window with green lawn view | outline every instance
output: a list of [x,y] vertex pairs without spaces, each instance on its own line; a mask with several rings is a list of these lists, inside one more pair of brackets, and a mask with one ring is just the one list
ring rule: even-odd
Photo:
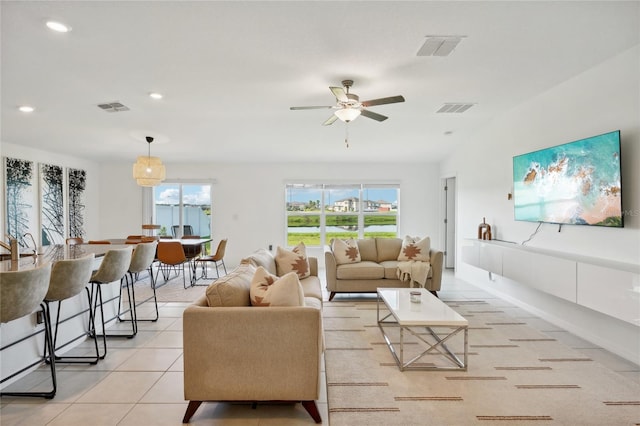
[[398,225],[399,185],[391,184],[293,184],[286,184],[287,246],[294,246],[302,241],[307,246],[320,246],[328,244],[332,238],[370,238],[377,237],[392,238],[397,236]]

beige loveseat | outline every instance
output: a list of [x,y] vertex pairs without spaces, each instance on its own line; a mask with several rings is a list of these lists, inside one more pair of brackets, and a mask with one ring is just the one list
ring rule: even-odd
[[260,250],[242,261],[241,265],[212,284],[204,295],[185,310],[183,316],[184,382],[184,394],[189,403],[182,423],[187,423],[203,401],[241,401],[245,402],[284,401],[300,402],[317,423],[322,423],[315,401],[319,398],[323,346],[321,312],[322,303],[317,258],[308,257],[311,276],[300,280],[304,293],[304,306],[268,307],[250,306],[250,285],[257,267],[261,266],[276,276],[276,264],[273,256],[265,250]]
[[[330,293],[329,300],[332,300],[336,293],[376,292],[378,287],[385,288],[409,287],[411,281],[403,281],[398,278],[398,258],[402,248],[403,240],[399,238],[369,238],[356,240],[361,261],[355,263],[339,264],[330,246],[324,248],[327,289]],[[441,287],[443,260],[443,252],[431,249],[429,253],[431,267],[424,288],[436,295]]]

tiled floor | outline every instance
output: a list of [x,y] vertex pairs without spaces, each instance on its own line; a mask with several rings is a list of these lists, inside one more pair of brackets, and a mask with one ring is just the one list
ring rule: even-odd
[[[160,308],[160,318],[157,323],[140,322],[138,335],[132,339],[108,339],[108,356],[96,365],[57,365],[58,391],[53,401],[40,398],[2,398],[0,402],[0,425],[5,426],[21,425],[30,426],[46,425],[51,426],[155,426],[180,424],[187,405],[183,397],[182,356],[182,312],[188,303],[161,303]],[[189,423],[195,426],[202,425],[293,425],[316,424],[300,404],[268,405],[258,405],[255,410],[246,404],[204,403]],[[49,386],[50,380],[47,368],[41,368],[12,386],[21,388],[41,382]],[[325,383],[323,379],[320,399],[316,402],[322,417],[328,425],[328,413]],[[144,305],[137,311],[141,317],[146,314]],[[80,347],[73,352],[84,350]]]
[[[0,425],[5,426],[21,425],[30,426],[99,426],[103,425],[134,426],[180,425],[187,404],[183,399],[182,366],[182,312],[188,303],[161,303],[160,318],[156,323],[140,322],[138,335],[132,339],[108,339],[109,351],[106,358],[95,365],[58,366],[58,393],[53,400],[34,398],[1,398],[0,403]],[[191,419],[191,425],[302,425],[315,423],[300,405],[260,405],[254,410],[247,404],[205,403]],[[541,320],[539,326],[549,332],[552,327],[556,338],[596,359],[602,364],[640,382],[640,367],[553,326]],[[449,270],[444,276],[442,298],[455,298],[458,293],[472,298],[474,293],[485,293],[476,287],[456,279]],[[42,368],[21,380],[20,387],[35,386],[41,382],[48,383],[48,369]],[[325,382],[323,381],[318,407],[325,425],[329,424]],[[340,300],[375,296],[344,294],[333,300]],[[140,317],[150,314],[143,305],[138,311]]]

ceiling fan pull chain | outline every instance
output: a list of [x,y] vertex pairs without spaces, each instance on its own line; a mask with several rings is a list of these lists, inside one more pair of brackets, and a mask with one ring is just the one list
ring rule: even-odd
[[349,148],[349,143],[348,141],[349,133],[348,129],[349,131],[348,123],[345,123],[345,142],[346,148]]

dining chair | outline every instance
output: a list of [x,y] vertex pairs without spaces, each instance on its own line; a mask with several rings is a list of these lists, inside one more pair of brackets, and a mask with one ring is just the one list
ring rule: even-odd
[[[85,291],[88,300],[89,326],[86,330],[91,330],[95,328],[94,318],[91,309],[91,297],[89,289],[89,281],[92,275],[95,256],[91,254],[77,259],[60,260],[55,262],[52,268],[48,291],[44,297],[45,315],[52,326],[53,338],[53,349],[48,355],[45,347],[45,357],[50,363],[52,354],[55,362],[70,363],[83,363],[96,364],[99,359],[97,338],[94,333],[91,337],[94,342],[96,356],[57,356],[55,352],[87,335],[86,332],[58,346],[58,332],[61,321],[62,302],[76,296]],[[55,328],[52,322],[50,304],[57,302]],[[63,323],[76,315],[62,320]]]
[[[133,246],[120,249],[114,249],[108,250],[102,259],[99,269],[93,273],[90,279],[91,286],[92,314],[95,321],[98,306],[100,306],[102,333],[103,347],[104,351],[102,355],[98,354],[99,358],[103,360],[106,355],[107,351],[106,337],[132,337],[131,335],[119,334],[107,334],[104,313],[104,304],[101,286],[114,282],[118,282],[122,288],[122,280],[127,272],[131,261],[132,256]],[[129,293],[129,309],[133,310],[131,304],[132,300]],[[120,295],[106,301],[118,300]],[[93,333],[98,336],[94,322]]]
[[[189,263],[184,251],[182,244],[178,241],[170,241],[162,242],[162,241],[158,243],[157,258],[160,263],[159,267],[165,281],[165,282],[169,279],[171,270],[172,269],[176,272],[176,276],[179,274],[178,267],[182,267],[183,285],[186,290],[187,287],[186,282],[184,265]],[[190,279],[190,284],[194,284],[193,275],[192,273]]]
[[[153,271],[153,263],[155,262],[158,243],[155,241],[146,243],[140,243],[136,245],[133,251],[129,267],[124,279],[127,287],[131,286],[130,293],[132,301],[131,306],[133,310],[121,312],[121,301],[119,304],[118,317],[120,321],[132,321],[132,338],[137,332],[137,321],[150,321],[154,322],[158,320],[159,314],[157,302],[155,281]],[[135,296],[135,282],[138,280],[139,272],[148,271],[153,296],[140,303],[143,303],[153,298],[155,307],[155,318],[145,319],[138,318],[137,313],[137,302]],[[131,320],[123,320],[120,316],[130,311]],[[123,285],[120,288],[120,300],[122,297],[122,293]]]
[[226,267],[224,263],[224,257],[227,243],[227,239],[222,239],[219,243],[216,250],[215,254],[206,256],[202,256],[197,259],[197,263],[201,262],[202,270],[202,276],[207,279],[207,263],[213,263],[216,268],[217,278],[220,278],[218,266],[220,263],[223,268],[226,276],[227,272]]
[[81,237],[71,237],[66,239],[66,244],[68,245],[72,245],[83,244],[84,242],[83,238]]
[[[43,300],[48,291],[51,274],[51,263],[47,263],[39,267],[27,270],[0,272],[0,323],[7,323],[30,315],[39,308],[44,318],[44,333],[45,347],[52,353],[53,349],[51,325],[46,315]],[[57,388],[55,361],[53,358],[50,363],[52,390],[48,391],[33,391],[29,392],[15,391],[0,392],[0,396],[18,396],[41,397],[50,399],[55,396]],[[45,358],[40,359],[0,380],[2,384],[8,380],[43,362]],[[25,340],[20,339],[1,347],[0,351],[7,349]]]
[[[182,236],[184,237],[185,236],[194,235],[192,226],[190,225],[183,225],[182,232]],[[173,225],[172,228],[172,233],[174,238],[177,238],[180,227],[179,225]]]

